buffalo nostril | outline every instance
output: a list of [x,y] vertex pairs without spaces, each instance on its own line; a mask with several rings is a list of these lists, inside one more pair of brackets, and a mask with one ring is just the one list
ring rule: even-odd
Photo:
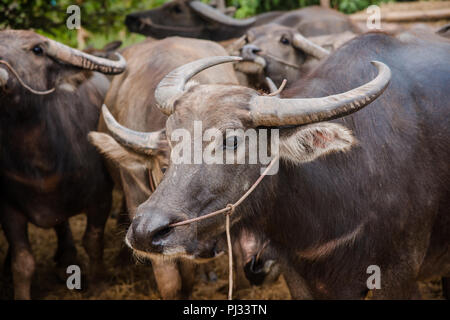
[[162,242],[167,236],[173,232],[174,228],[167,225],[159,228],[152,232],[151,238],[152,240],[151,241],[153,246],[159,246],[163,243]]
[[262,50],[258,47],[254,45],[250,44],[247,45],[245,45],[242,49],[243,56],[249,58],[256,56],[254,55],[261,51]]

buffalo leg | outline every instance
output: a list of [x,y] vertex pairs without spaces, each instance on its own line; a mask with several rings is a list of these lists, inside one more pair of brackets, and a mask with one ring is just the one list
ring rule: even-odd
[[311,291],[307,283],[302,276],[297,273],[293,267],[287,264],[282,264],[282,271],[292,299],[297,300],[309,300],[313,298]]
[[442,280],[443,294],[445,299],[450,300],[450,277],[443,277]]
[[83,245],[89,258],[89,274],[91,279],[95,281],[101,277],[104,273],[103,255],[104,243],[103,241],[105,225],[111,208],[111,194],[109,198],[99,202],[99,205],[91,208],[86,211],[87,217],[87,225],[83,240]]
[[239,241],[237,241],[237,240],[233,242],[233,257],[234,261],[235,281],[234,289],[236,290],[240,290],[251,287],[250,283],[246,277],[244,271],[244,267],[245,265],[243,249]]
[[64,280],[67,276],[66,272],[68,265],[78,265],[77,253],[72,234],[68,220],[54,227],[57,237],[58,244],[56,254],[55,252],[54,260],[56,263],[58,271],[57,272],[59,278]]
[[178,266],[175,261],[164,261],[157,259],[152,259],[152,265],[154,274],[158,289],[163,300],[172,300],[181,298],[182,281]]
[[11,208],[4,208],[2,222],[4,231],[10,247],[11,259],[11,267],[14,289],[14,299],[30,299],[31,282],[35,269],[35,261],[31,251],[31,248],[28,237],[28,222],[25,216],[21,213]]
[[[122,201],[120,213],[117,216],[116,228],[117,228],[119,234],[124,238],[127,230],[131,223],[129,215],[127,212],[126,201],[125,203],[125,196]],[[122,267],[133,264],[134,260],[132,252],[130,248],[126,245],[124,241],[121,242],[121,247],[115,261],[116,266]]]
[[11,261],[12,259],[11,246],[9,246],[8,249],[4,262],[4,267],[3,272],[6,278],[7,277],[11,277]]
[[58,244],[57,250],[54,259],[58,266],[65,267],[76,262],[77,258],[77,252],[68,220],[62,223],[54,227],[57,236]]
[[180,260],[178,263],[181,276],[182,286],[182,290],[181,294],[183,299],[188,299],[190,296],[192,292],[194,284],[195,284],[196,276],[197,265],[195,264],[191,261],[184,260]]
[[416,300],[417,299],[421,299],[421,296],[418,284],[416,280],[416,276],[407,274],[402,275],[397,272],[397,270],[408,270],[400,265],[394,270],[388,270],[384,272],[382,270],[381,283],[381,289],[372,290],[373,295],[371,299],[377,300],[384,299],[399,299],[403,300],[410,299]]

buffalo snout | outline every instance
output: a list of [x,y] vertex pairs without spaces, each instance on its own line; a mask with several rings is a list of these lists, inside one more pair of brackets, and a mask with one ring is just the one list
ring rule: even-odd
[[154,211],[140,214],[139,209],[129,228],[126,238],[127,242],[133,249],[145,252],[158,253],[163,253],[164,246],[168,244],[170,236],[174,232],[174,228],[169,225],[184,219],[174,214],[168,214]]
[[242,49],[242,57],[247,60],[252,60],[256,57],[257,53],[261,51],[261,49],[255,45],[251,44],[246,44]]
[[135,32],[137,33],[142,30],[143,24],[141,19],[141,15],[138,13],[130,13],[132,14],[128,14],[125,19],[125,24],[130,32]]

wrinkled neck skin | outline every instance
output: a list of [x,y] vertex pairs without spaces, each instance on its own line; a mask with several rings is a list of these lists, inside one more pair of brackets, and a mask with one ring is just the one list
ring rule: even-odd
[[[294,293],[295,297],[312,297],[307,289],[310,284],[315,288],[314,297],[320,297],[322,293],[317,291],[316,287],[321,287],[320,283],[315,282],[315,268],[319,270],[318,282],[326,276],[326,272],[332,264],[328,258],[338,259],[337,264],[342,263],[343,256],[355,241],[361,241],[360,234],[367,222],[367,217],[351,211],[352,219],[342,219],[342,209],[337,208],[336,212],[328,210],[313,214],[320,207],[325,206],[328,200],[340,206],[339,194],[331,194],[324,200],[326,194],[309,190],[311,182],[315,177],[316,168],[310,164],[295,166],[281,159],[279,172],[272,176],[266,176],[249,197],[237,207],[232,216],[232,230],[234,235],[244,227],[251,232],[261,235],[270,240],[271,245],[279,255],[278,259],[283,262],[285,270],[296,283],[309,282],[308,286],[292,286],[293,290],[305,290],[301,292]],[[149,214],[161,214],[166,217],[176,215],[176,220],[180,221],[203,215],[224,208],[227,204],[236,202],[251,186],[260,175],[260,165],[227,165],[219,171],[216,165],[171,165],[162,182],[147,202],[142,205]],[[225,231],[225,218],[223,214],[184,226],[178,227],[171,240],[177,237],[176,243],[187,248],[194,246],[200,242],[215,237]],[[340,184],[341,180],[337,179],[331,183]],[[236,181],[228,180],[230,176],[236,177]],[[228,170],[232,170],[232,176]]]

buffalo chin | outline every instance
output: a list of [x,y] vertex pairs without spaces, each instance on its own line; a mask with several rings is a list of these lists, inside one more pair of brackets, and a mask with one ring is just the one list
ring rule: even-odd
[[131,248],[136,259],[140,261],[148,259],[153,260],[176,260],[181,259],[194,261],[192,262],[197,263],[206,263],[210,261],[214,260],[221,256],[225,253],[223,250],[218,248],[217,244],[207,250],[194,250],[194,252],[188,252],[185,248],[180,246],[176,247],[168,248],[164,248],[161,253],[151,252],[140,250],[133,247],[125,236],[125,242],[128,247]]
[[[224,254],[224,251],[216,252],[211,256],[207,257],[202,255],[194,254],[189,254],[185,252],[171,252],[155,253],[147,252],[135,249],[131,249],[133,250],[133,255],[139,260],[144,260],[148,259],[153,260],[162,260],[166,261],[182,259],[185,260],[190,260],[195,263],[201,264],[202,263],[206,263],[216,259]],[[173,250],[168,250],[171,251]]]

